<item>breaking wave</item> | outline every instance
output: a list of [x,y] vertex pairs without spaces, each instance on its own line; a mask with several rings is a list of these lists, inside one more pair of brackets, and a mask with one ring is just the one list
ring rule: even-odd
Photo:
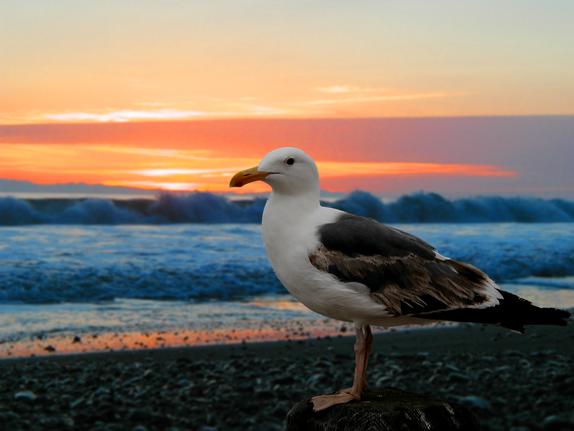
[[[198,223],[154,226],[44,226],[0,229],[0,303],[42,303],[111,301],[116,298],[198,301],[249,299],[257,295],[286,293],[274,274],[265,253],[259,225],[253,224],[202,224]],[[462,224],[420,224],[397,225],[434,245],[443,255],[471,263],[485,271],[497,282],[536,286],[546,289],[574,289],[574,223],[528,224],[518,223]]]
[[[111,225],[128,224],[218,223],[259,223],[266,199],[261,198],[245,201],[234,201],[218,195],[202,192],[197,192],[185,195],[165,193],[158,196],[155,200],[145,199],[118,200],[96,199],[31,199],[27,200],[10,197],[0,198],[0,226],[43,224]],[[385,203],[379,198],[367,192],[356,191],[337,201],[324,204],[360,215],[368,216],[388,223],[419,223],[450,222],[454,223],[499,222],[574,222],[574,202],[561,199],[546,199],[523,197],[482,196],[449,200],[436,193],[419,193],[406,195],[393,202]]]
[[418,223],[451,222],[455,223],[480,222],[570,222],[574,221],[574,202],[560,199],[547,200],[538,198],[520,197],[482,196],[449,200],[436,193],[419,193],[403,196],[396,201],[386,204],[372,194],[361,191],[355,191],[348,196],[329,205],[336,208],[356,214],[371,217],[381,221],[392,223]]
[[146,199],[114,200],[100,199],[35,199],[25,200],[12,197],[0,198],[0,225],[61,224],[96,225],[144,224],[203,223],[259,223],[266,199],[255,199],[243,202],[235,202],[224,197],[209,193],[197,192],[185,195],[165,193],[159,195],[156,200]]

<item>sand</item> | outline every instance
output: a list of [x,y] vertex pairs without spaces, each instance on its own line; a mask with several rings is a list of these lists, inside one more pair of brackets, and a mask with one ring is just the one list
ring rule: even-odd
[[[315,340],[115,352],[0,360],[0,424],[10,430],[169,430],[281,430],[286,413],[295,402],[316,394],[331,392],[351,384],[353,363],[352,348],[353,337],[342,336]],[[376,336],[374,353],[369,370],[369,383],[375,387],[391,387],[430,395],[470,406],[485,430],[545,430],[574,429],[574,327],[531,327],[525,336],[497,328],[469,325],[455,327],[390,332]]]

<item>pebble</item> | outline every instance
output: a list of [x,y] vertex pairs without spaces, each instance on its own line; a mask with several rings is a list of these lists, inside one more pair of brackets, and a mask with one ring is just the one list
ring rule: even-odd
[[0,411],[0,423],[5,425],[12,423],[10,422],[15,422],[20,419],[19,415],[11,411]]
[[450,376],[450,380],[454,382],[464,382],[469,380],[469,377],[464,374],[460,373],[452,373]]
[[471,408],[475,408],[482,411],[487,412],[492,412],[492,407],[491,403],[487,400],[481,397],[473,395],[469,395],[463,397],[458,400],[460,404]]
[[542,427],[544,431],[574,431],[574,422],[572,421],[556,415],[552,415],[547,417],[546,417],[542,423]]
[[41,419],[42,426],[46,429],[52,430],[59,430],[73,429],[75,424],[74,420],[68,416],[65,415],[61,416],[54,416]]
[[80,406],[85,401],[84,398],[78,398],[76,399],[70,403],[70,408],[73,409],[74,409]]
[[30,391],[19,391],[14,394],[14,399],[21,401],[34,401],[38,398],[36,394],[34,392]]

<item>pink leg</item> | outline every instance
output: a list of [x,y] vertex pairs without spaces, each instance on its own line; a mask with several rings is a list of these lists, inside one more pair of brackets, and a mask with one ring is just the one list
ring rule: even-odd
[[363,386],[364,389],[367,385],[366,376],[366,372],[368,365],[369,358],[372,351],[373,337],[371,329],[369,325],[365,325],[364,328],[365,334],[365,338],[366,352],[364,356],[364,363]]
[[368,363],[368,357],[371,351],[372,343],[372,335],[369,325],[355,324],[356,334],[356,340],[354,348],[355,354],[355,367],[353,385],[351,388],[342,390],[335,394],[316,396],[312,398],[313,410],[318,411],[323,410],[337,404],[342,404],[354,400],[359,400],[363,391],[366,386],[366,371]]

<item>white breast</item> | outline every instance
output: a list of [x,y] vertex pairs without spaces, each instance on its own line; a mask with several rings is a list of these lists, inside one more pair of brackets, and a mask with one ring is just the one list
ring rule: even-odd
[[297,211],[290,205],[270,199],[265,207],[262,226],[263,235],[266,251],[276,275],[289,292],[310,309],[328,317],[345,321],[381,322],[389,317],[382,305],[372,300],[367,287],[358,283],[342,283],[332,275],[316,269],[309,260],[309,255],[319,247],[318,226],[335,221],[342,211],[319,206],[310,211]]

